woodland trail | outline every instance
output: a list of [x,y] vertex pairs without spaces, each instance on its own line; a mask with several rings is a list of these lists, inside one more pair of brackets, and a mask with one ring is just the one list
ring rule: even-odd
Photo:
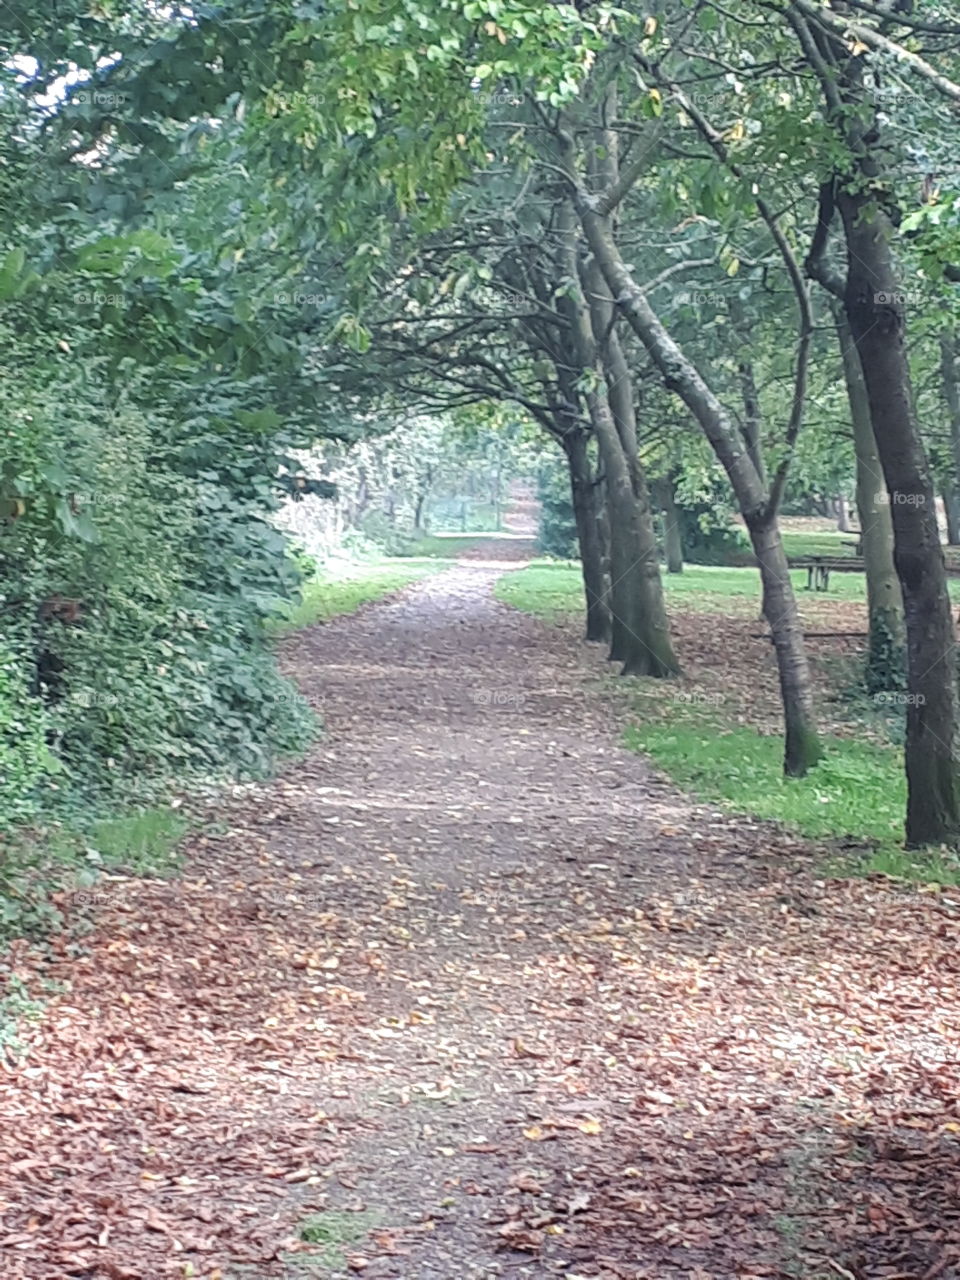
[[37,1280],[236,1280],[361,1274],[381,1280],[577,1277],[640,1280],[746,1280],[750,1277],[946,1280],[960,1276],[958,909],[948,895],[920,895],[883,883],[816,880],[803,849],[766,828],[691,805],[618,744],[617,700],[598,685],[603,656],[494,600],[492,585],[526,547],[509,538],[481,545],[468,560],[381,603],[286,640],[283,661],[326,720],[325,740],[274,784],[239,791],[220,831],[195,840],[183,880],[106,885],[95,932],[79,946],[65,938],[46,974],[70,984],[38,1027],[28,1062],[0,1073],[2,1276]]

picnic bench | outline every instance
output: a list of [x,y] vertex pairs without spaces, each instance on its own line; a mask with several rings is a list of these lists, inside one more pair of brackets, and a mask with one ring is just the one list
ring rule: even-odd
[[[830,574],[834,572],[848,572],[863,573],[865,568],[862,556],[833,555],[810,555],[806,556],[787,558],[790,570],[798,569],[807,571],[807,590],[828,591]],[[945,569],[947,577],[960,577],[960,561],[946,557],[945,562]]]
[[831,572],[864,572],[864,562],[862,556],[846,556],[813,555],[801,557],[790,558],[788,562],[790,569],[807,569],[807,590],[825,591],[829,590],[829,580]]

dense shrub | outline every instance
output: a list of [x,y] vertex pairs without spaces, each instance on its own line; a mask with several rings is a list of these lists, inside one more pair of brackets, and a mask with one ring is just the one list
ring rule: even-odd
[[38,807],[41,782],[54,763],[46,747],[44,714],[40,700],[30,694],[23,663],[7,648],[0,643],[0,827],[6,822],[25,821],[34,815]]
[[[0,815],[9,822],[28,816],[37,802],[82,798],[85,804],[149,796],[199,775],[264,775],[281,755],[301,749],[310,738],[313,718],[294,688],[277,673],[264,624],[297,598],[300,570],[267,518],[277,501],[278,451],[270,439],[231,441],[229,424],[197,416],[180,425],[127,399],[108,411],[101,388],[94,388],[57,413],[41,387],[14,409],[24,427],[4,467],[8,482],[24,494],[15,518],[0,526],[0,595],[10,647],[0,654]],[[57,519],[59,497],[38,490],[37,479],[64,486],[66,520]],[[41,774],[55,769],[40,795]]]
[[573,559],[579,556],[576,527],[567,468],[557,459],[542,466],[539,473],[537,490],[540,504],[537,545],[542,554],[559,559]]

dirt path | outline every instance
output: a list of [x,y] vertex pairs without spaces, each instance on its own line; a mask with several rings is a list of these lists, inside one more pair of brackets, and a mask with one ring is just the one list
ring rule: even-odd
[[98,930],[81,949],[64,940],[48,975],[70,983],[39,1028],[29,1062],[0,1076],[2,1276],[49,1280],[364,1276],[408,1280],[600,1276],[633,1280],[746,1280],[750,1277],[950,1280],[960,1276],[958,910],[948,895],[905,894],[885,885],[814,881],[796,848],[755,826],[691,807],[619,746],[613,704],[594,687],[603,661],[569,636],[500,606],[492,596],[503,545],[492,542],[468,562],[407,589],[400,597],[290,639],[284,661],[327,720],[327,738],[272,786],[242,790],[228,815],[229,829],[196,842],[185,879],[172,884],[129,882],[106,889]]

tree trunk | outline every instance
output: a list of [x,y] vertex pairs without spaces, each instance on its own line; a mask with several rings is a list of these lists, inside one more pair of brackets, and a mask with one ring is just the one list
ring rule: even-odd
[[562,437],[570,478],[572,503],[576,525],[586,606],[586,637],[588,641],[603,642],[610,639],[610,618],[603,564],[603,552],[597,506],[597,489],[588,452],[586,435],[576,428]]
[[764,594],[764,613],[770,624],[777,657],[785,723],[784,772],[799,777],[821,757],[821,750],[815,726],[811,679],[803,641],[803,633],[775,511],[767,511],[767,494],[740,434],[712,390],[667,331],[624,262],[607,223],[596,212],[589,197],[578,196],[578,211],[589,243],[617,305],[652,358],[668,389],[677,393],[690,410],[727,473],[748,528],[761,571]]
[[956,336],[944,334],[941,338],[941,368],[943,392],[947,407],[954,469],[953,482],[945,487],[944,502],[948,531],[948,540],[951,545],[960,545],[960,368],[958,364]]
[[908,791],[906,834],[909,846],[960,841],[960,792],[957,767],[957,704],[955,638],[932,481],[915,420],[909,368],[904,341],[905,317],[890,245],[892,228],[887,214],[870,195],[879,179],[873,141],[862,135],[861,174],[840,189],[838,199],[848,245],[845,309],[863,370],[877,447],[890,499],[895,540],[895,562],[903,594],[907,637],[908,677],[906,748]]
[[761,575],[763,613],[769,625],[776,653],[781,696],[784,709],[786,747],[784,769],[787,776],[803,776],[822,754],[815,728],[812,688],[804,645],[802,625],[796,605],[788,563],[777,521],[765,512],[745,517]]
[[[752,462],[762,485],[766,486],[766,477],[761,438],[762,412],[753,364],[748,357],[739,358],[737,367],[743,407],[743,420],[742,435]],[[749,351],[752,338],[750,327],[741,300],[734,294],[728,301],[728,308],[741,351]]]
[[682,573],[684,565],[682,533],[679,509],[676,502],[674,476],[666,476],[660,482],[658,489],[660,500],[660,506],[664,522],[664,549],[668,573]]
[[622,674],[664,677],[677,674],[679,669],[672,647],[662,590],[656,544],[649,505],[644,506],[635,493],[630,468],[607,402],[601,390],[589,393],[591,417],[607,481],[611,542],[611,588],[612,626],[617,642],[616,658],[623,663]]
[[[657,543],[648,486],[639,456],[633,378],[613,325],[615,309],[600,271],[589,273],[593,303],[590,308],[594,345],[601,351],[609,408],[617,438],[607,440],[605,423],[597,428],[597,440],[608,476],[614,477],[615,494],[611,494],[611,516],[625,535],[625,585],[629,615],[625,622],[628,634],[624,639],[623,674],[664,676],[678,673],[679,665],[672,648],[661,579]],[[621,492],[624,464],[629,493]]]
[[[632,384],[628,377],[618,390],[609,365],[602,364],[591,314],[580,279],[577,249],[576,222],[573,207],[568,202],[562,209],[558,229],[563,248],[564,264],[570,285],[560,302],[569,325],[567,338],[573,359],[567,362],[584,371],[588,385],[584,395],[603,470],[609,526],[611,638],[611,659],[623,662],[622,674],[666,677],[678,674],[679,667],[672,648],[663,596],[655,538],[645,482],[637,492],[638,470],[631,463],[621,432],[628,435],[632,427],[627,419],[632,412]],[[619,426],[614,414],[623,415]]]
[[952,546],[960,545],[960,490],[948,481],[943,484],[941,493],[944,510],[947,538],[947,543]]
[[851,418],[856,464],[856,500],[861,532],[860,538],[866,578],[869,630],[866,687],[872,693],[902,687],[905,666],[903,600],[894,560],[894,535],[889,500],[874,436],[868,396],[859,357],[846,319],[839,305],[834,310]]
[[835,501],[835,507],[838,531],[846,533],[850,531],[849,512],[846,497],[842,494],[837,494]]

